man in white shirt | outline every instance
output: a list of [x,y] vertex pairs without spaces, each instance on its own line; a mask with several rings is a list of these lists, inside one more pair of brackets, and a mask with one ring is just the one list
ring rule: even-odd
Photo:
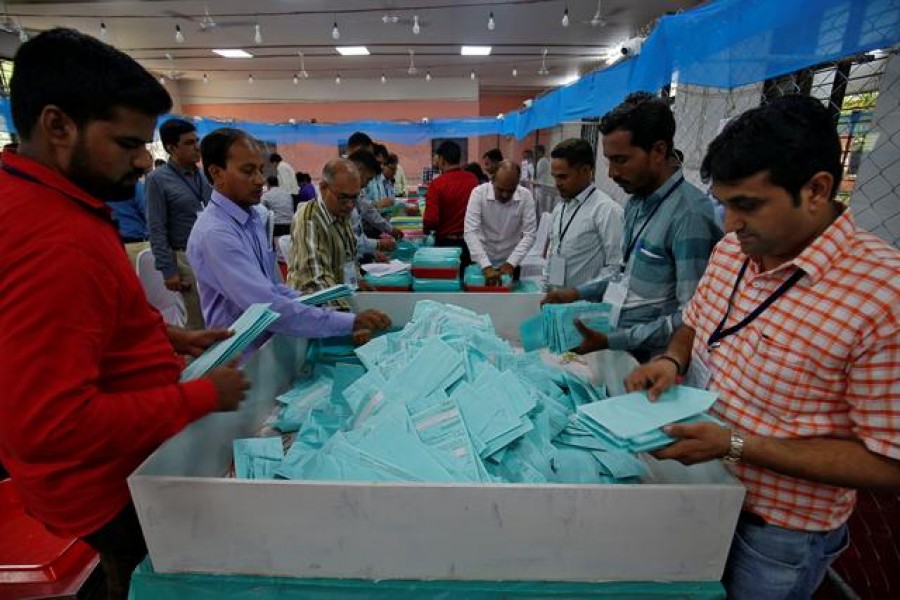
[[294,208],[293,197],[286,189],[282,188],[279,184],[278,178],[274,176],[267,177],[268,190],[261,196],[261,204],[267,209],[272,211],[274,220],[274,236],[276,239],[281,236],[290,234],[290,228],[294,213]]
[[594,152],[588,141],[572,138],[559,143],[551,153],[551,172],[562,200],[552,211],[550,242],[544,273],[543,286],[545,290],[561,287],[572,287],[616,273],[622,261],[622,239],[624,227],[623,208],[594,185]]
[[281,155],[273,152],[270,156],[270,161],[275,167],[279,185],[283,189],[287,190],[290,194],[295,195],[299,193],[299,185],[297,184],[295,172],[292,166],[282,159]]
[[498,164],[493,181],[479,185],[471,193],[466,211],[464,237],[473,261],[481,267],[488,285],[499,285],[503,274],[513,276],[533,244],[536,236],[536,221],[532,194],[519,184],[521,173],[520,166],[511,161],[503,161]]
[[534,149],[534,155],[536,159],[532,188],[536,206],[537,218],[539,219],[542,214],[546,212],[552,212],[556,204],[557,195],[550,167],[550,162],[546,155],[545,145],[536,145]]
[[523,159],[521,165],[521,174],[520,181],[523,186],[530,186],[530,185],[534,178],[534,172],[533,153],[530,149],[523,152]]

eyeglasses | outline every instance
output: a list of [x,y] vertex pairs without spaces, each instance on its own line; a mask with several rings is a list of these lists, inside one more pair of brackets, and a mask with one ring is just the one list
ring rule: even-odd
[[356,202],[359,194],[342,194],[337,192],[331,185],[326,182],[325,185],[327,187],[331,190],[336,199],[343,204],[352,204]]

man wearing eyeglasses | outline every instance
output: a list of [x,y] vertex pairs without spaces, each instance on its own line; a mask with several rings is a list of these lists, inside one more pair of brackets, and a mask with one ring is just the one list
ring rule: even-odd
[[[288,258],[288,284],[303,293],[310,293],[339,284],[354,284],[360,281],[357,260],[357,240],[352,228],[350,218],[361,190],[361,179],[359,171],[354,163],[346,159],[334,159],[325,164],[320,185],[321,197],[300,206],[294,217],[291,248]],[[345,298],[334,303],[340,308],[350,309]]]

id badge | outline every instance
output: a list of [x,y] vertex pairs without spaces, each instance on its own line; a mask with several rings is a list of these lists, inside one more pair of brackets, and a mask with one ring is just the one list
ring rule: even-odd
[[356,262],[352,260],[347,260],[343,265],[343,283],[354,290],[358,290],[358,283]]
[[691,361],[686,375],[683,384],[694,388],[706,390],[710,383],[713,372],[711,361],[711,355],[707,352],[699,352],[695,350],[692,353]]
[[566,261],[563,256],[557,253],[552,253],[549,258],[548,271],[548,284],[555,287],[564,287],[566,278]]
[[611,328],[616,328],[617,326],[621,311],[626,301],[628,293],[629,278],[625,277],[614,281],[610,281],[604,294],[603,298],[603,302],[610,305],[609,324]]

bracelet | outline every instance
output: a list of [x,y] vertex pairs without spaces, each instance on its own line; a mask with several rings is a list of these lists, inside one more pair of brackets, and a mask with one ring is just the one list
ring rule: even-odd
[[728,453],[723,458],[726,462],[733,463],[741,462],[744,448],[744,438],[739,434],[732,430],[730,438],[730,445]]
[[663,354],[658,356],[653,359],[654,361],[659,360],[665,360],[669,361],[676,366],[676,374],[680,376],[684,374],[682,364],[675,358],[667,354]]

